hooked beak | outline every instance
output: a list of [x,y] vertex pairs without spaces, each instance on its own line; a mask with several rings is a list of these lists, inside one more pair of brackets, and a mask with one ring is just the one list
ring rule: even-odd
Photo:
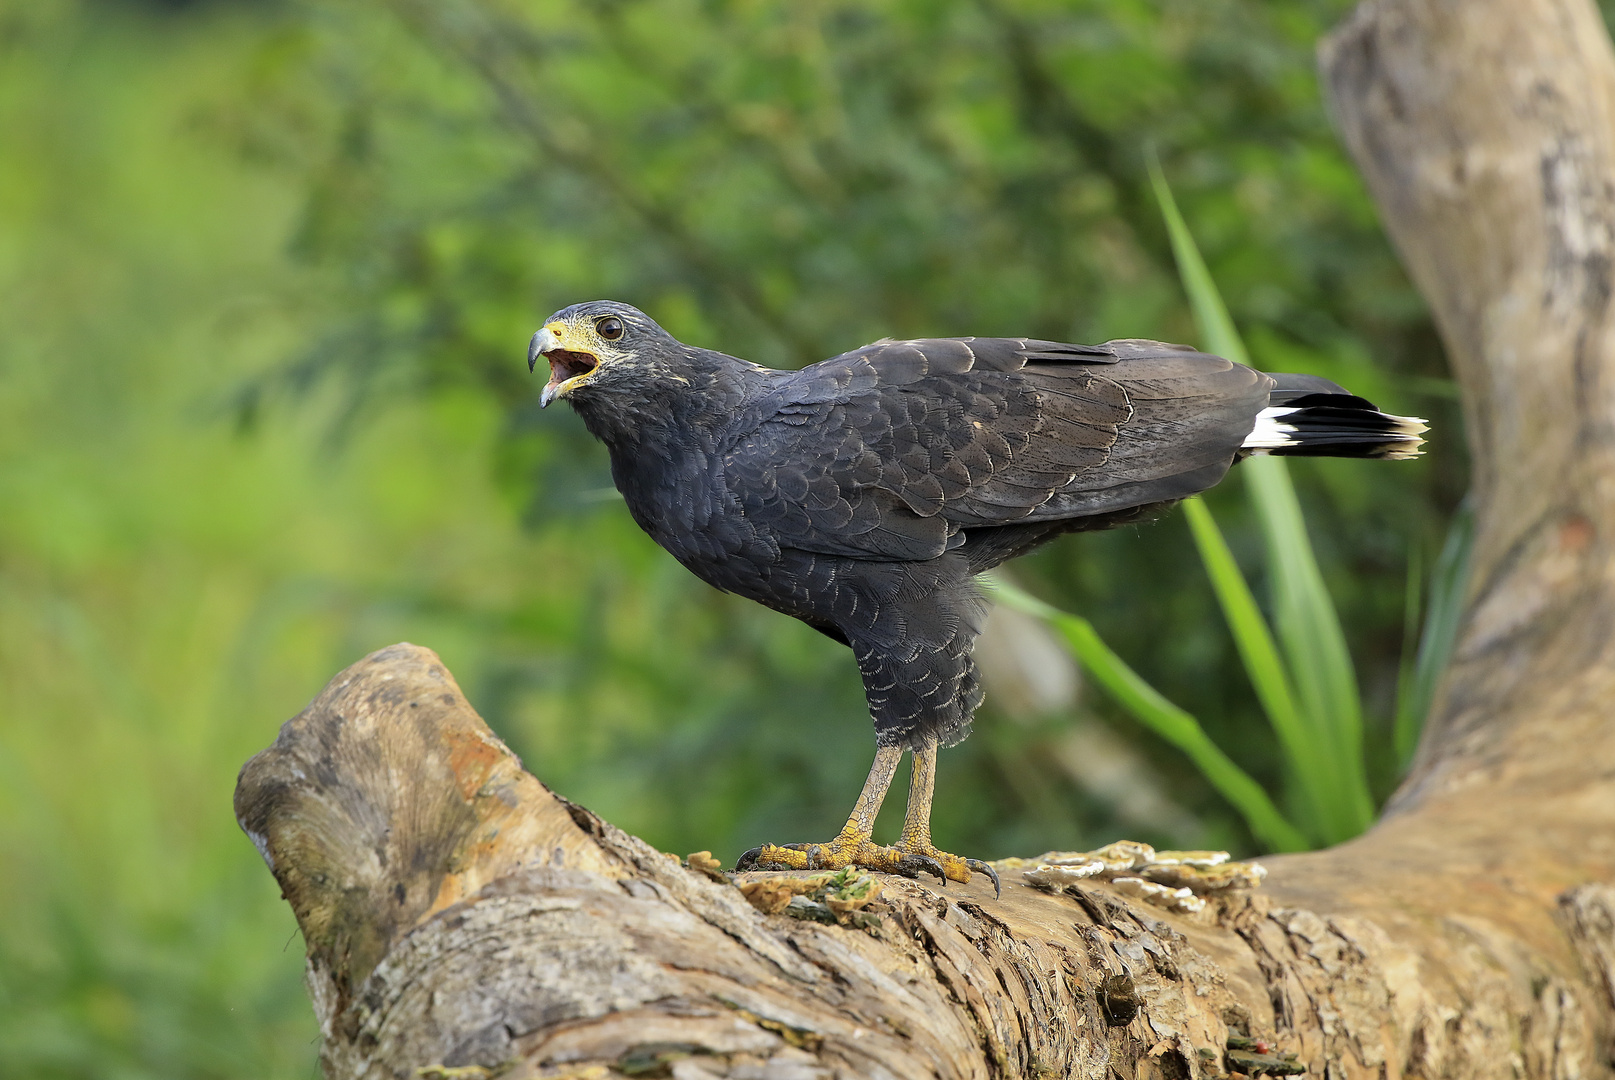
[[540,356],[548,361],[551,368],[551,377],[541,392],[540,405],[543,409],[557,398],[565,395],[570,384],[594,371],[599,366],[599,359],[592,351],[568,347],[569,327],[564,323],[550,323],[534,334],[529,344],[528,359],[530,372],[534,370]]

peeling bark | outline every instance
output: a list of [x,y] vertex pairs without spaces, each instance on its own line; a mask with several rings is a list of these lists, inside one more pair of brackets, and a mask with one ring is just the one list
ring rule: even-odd
[[1126,900],[1101,883],[1040,893],[1009,872],[1002,901],[980,882],[948,888],[891,878],[879,929],[851,929],[760,913],[733,887],[693,871],[550,792],[487,730],[432,652],[405,644],[382,650],[344,672],[241,773],[236,813],[268,862],[302,926],[329,1077],[670,1075],[679,1078],[1220,1076],[1235,1060],[1224,1053],[1231,1031],[1272,1041],[1327,1077],[1608,1077],[1615,1048],[1615,312],[1615,54],[1588,0],[1370,0],[1322,45],[1330,104],[1408,265],[1433,307],[1461,383],[1475,465],[1478,535],[1471,591],[1456,653],[1410,777],[1371,832],[1331,851],[1270,859],[1267,886],[1182,917]]
[[[679,1077],[866,1077],[1223,1076],[1230,1031],[1271,1041],[1332,1075],[1590,1076],[1605,1068],[1615,962],[1615,888],[1593,882],[1568,891],[1539,912],[1551,949],[1458,894],[1411,892],[1390,905],[1339,900],[1315,910],[1288,902],[1320,855],[1270,861],[1278,886],[1221,898],[1198,916],[1174,915],[1120,898],[1105,884],[1075,885],[1056,895],[1031,888],[1010,871],[1001,901],[980,880],[959,888],[889,878],[880,927],[856,930],[760,913],[732,885],[715,882],[548,791],[485,727],[431,651],[402,643],[374,654],[343,673],[242,772],[237,816],[266,856],[302,926],[329,1077],[412,1077],[425,1068],[472,1068],[459,1076],[605,1076],[654,1072]],[[1495,877],[1470,883],[1470,897],[1511,887]]]

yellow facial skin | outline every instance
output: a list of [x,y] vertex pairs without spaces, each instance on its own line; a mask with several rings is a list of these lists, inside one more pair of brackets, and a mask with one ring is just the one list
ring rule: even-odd
[[592,379],[603,364],[619,355],[596,331],[593,320],[569,321],[558,320],[547,324],[533,336],[529,349],[530,369],[541,356],[551,364],[551,378],[542,391],[540,407],[547,407],[552,401],[568,396],[574,389]]

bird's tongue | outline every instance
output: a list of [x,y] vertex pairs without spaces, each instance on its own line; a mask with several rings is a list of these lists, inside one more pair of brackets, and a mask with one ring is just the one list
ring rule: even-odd
[[561,385],[573,378],[593,370],[598,364],[598,360],[590,354],[565,350],[553,350],[543,354],[551,369],[551,377],[544,389],[541,403],[546,405],[552,400]]
[[554,350],[544,355],[551,367],[551,384],[558,385],[572,378],[592,370],[599,362],[589,354],[564,350]]

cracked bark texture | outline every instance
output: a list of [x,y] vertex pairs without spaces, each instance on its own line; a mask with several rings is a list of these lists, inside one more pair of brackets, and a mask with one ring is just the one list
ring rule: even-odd
[[[1475,469],[1478,538],[1461,637],[1410,777],[1368,835],[1329,851],[1270,859],[1267,886],[1187,918],[1123,900],[1101,883],[1047,895],[1008,875],[1002,901],[980,882],[946,888],[893,878],[878,934],[772,916],[549,791],[487,730],[432,652],[405,644],[379,651],[342,673],[243,770],[235,806],[300,920],[328,1077],[669,1075],[680,1078],[1219,1076],[1230,1025],[1297,1053],[1315,1077],[1597,1077],[1615,1072],[1615,350],[1610,303],[1615,260],[1615,55],[1589,0],[1388,0],[1363,4],[1321,47],[1325,91],[1400,251],[1435,312],[1462,388]],[[1107,1008],[1106,979],[1130,976],[1138,1010]]]

